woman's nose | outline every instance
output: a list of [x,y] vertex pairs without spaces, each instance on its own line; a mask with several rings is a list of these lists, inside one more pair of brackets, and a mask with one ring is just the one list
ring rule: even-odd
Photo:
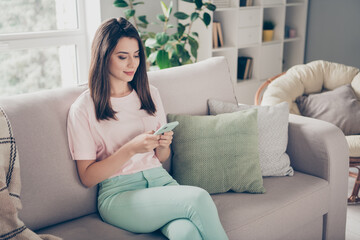
[[129,57],[128,66],[129,67],[134,67],[136,62],[136,59],[133,57]]

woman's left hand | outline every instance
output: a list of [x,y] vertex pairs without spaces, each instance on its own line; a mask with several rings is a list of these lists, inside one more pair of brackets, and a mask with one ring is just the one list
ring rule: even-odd
[[173,136],[173,131],[168,131],[170,132],[166,132],[161,135],[160,136],[159,141],[158,139],[159,144],[158,148],[168,148],[172,142]]

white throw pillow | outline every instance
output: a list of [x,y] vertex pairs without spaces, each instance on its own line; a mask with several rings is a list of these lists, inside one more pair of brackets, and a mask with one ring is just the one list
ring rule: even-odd
[[286,152],[288,140],[288,124],[289,114],[288,103],[284,102],[273,106],[263,106],[239,105],[224,102],[213,99],[209,99],[208,102],[209,111],[211,115],[234,112],[244,110],[251,108],[258,108],[258,126],[259,152],[260,164],[263,176],[292,176],[294,173],[293,169],[290,165],[290,159]]

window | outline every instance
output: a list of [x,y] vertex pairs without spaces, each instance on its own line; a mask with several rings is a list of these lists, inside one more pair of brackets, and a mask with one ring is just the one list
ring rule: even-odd
[[76,85],[87,80],[87,54],[86,37],[84,23],[84,11],[83,0],[0,0],[0,9],[2,9],[0,16],[0,96],[12,95],[60,87]]

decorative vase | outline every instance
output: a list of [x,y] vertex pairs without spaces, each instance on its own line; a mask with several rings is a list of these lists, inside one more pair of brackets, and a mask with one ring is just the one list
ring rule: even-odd
[[273,40],[274,30],[263,30],[263,42],[271,41]]

